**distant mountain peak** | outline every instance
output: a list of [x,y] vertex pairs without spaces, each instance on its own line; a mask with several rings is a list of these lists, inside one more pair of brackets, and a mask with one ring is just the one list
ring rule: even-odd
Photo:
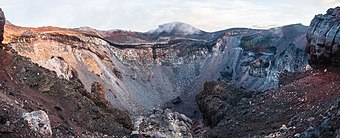
[[203,31],[191,25],[181,22],[170,22],[172,23],[168,23],[160,25],[159,25],[157,29],[149,31],[148,33],[154,33],[158,34],[163,33],[175,34],[188,35],[198,34],[202,32],[204,32]]

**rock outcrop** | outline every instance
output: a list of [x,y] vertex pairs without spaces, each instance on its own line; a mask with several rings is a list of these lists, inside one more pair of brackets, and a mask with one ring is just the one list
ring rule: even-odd
[[5,16],[1,8],[0,9],[0,46],[1,48],[1,44],[3,40],[4,26],[6,21]]
[[340,65],[340,31],[339,33],[340,27],[340,7],[335,7],[337,8],[332,8],[328,10],[326,14],[322,15],[323,14],[316,15],[313,20],[312,20],[307,32],[309,33],[307,35],[308,43],[306,50],[309,54],[310,55],[309,59],[311,64],[330,64],[338,66]]

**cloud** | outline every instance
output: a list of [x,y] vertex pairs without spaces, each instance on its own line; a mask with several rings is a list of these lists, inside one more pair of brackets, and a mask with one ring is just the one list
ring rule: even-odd
[[320,0],[321,3],[326,6],[333,7],[340,6],[340,1],[338,0]]
[[274,24],[258,24],[251,26],[254,28],[262,29],[269,28],[273,28],[278,26],[280,25]]
[[301,23],[308,25],[315,14],[324,13],[329,8],[340,4],[340,0],[281,0],[277,1],[265,0],[213,0],[209,1],[203,0],[132,0],[125,1],[115,0],[102,0],[98,1],[88,0],[29,0],[7,0],[2,2],[2,7],[5,12],[7,18],[14,24],[25,26],[45,26],[49,25],[65,27],[73,27],[88,26],[103,30],[118,29],[141,31],[145,32],[156,28],[160,24],[177,21],[187,23],[206,31],[214,31],[234,27],[253,27],[264,28],[296,23]]
[[187,35],[197,34],[201,32],[201,30],[199,30],[199,29],[187,24],[180,22],[170,22],[172,23],[162,24],[164,25],[159,25],[157,29],[153,30],[152,30],[149,32],[156,33],[160,33],[164,32],[171,33],[173,31],[175,31],[175,33],[181,33]]

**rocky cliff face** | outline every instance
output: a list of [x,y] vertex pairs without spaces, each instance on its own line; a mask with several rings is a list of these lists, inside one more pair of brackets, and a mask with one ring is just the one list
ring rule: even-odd
[[[71,80],[78,79],[84,84],[86,89],[90,92],[92,83],[99,82],[104,86],[107,99],[114,105],[129,111],[133,114],[137,114],[144,110],[149,110],[158,106],[171,108],[192,117],[199,112],[193,98],[203,87],[203,83],[209,80],[226,79],[237,85],[247,89],[263,91],[269,89],[278,87],[278,74],[284,70],[293,72],[306,65],[306,55],[302,50],[306,42],[305,37],[305,27],[301,25],[293,25],[266,30],[238,29],[232,29],[211,33],[204,32],[187,35],[182,34],[175,37],[169,37],[164,33],[159,36],[148,37],[148,34],[128,32],[122,33],[104,32],[86,29],[66,29],[54,27],[27,28],[6,24],[5,43],[20,55],[30,58],[32,62],[36,63],[43,67],[56,72],[59,77]],[[124,43],[116,43],[116,40],[126,34],[130,37],[123,37],[131,40]],[[180,96],[181,102],[174,104],[170,101]]]
[[225,65],[221,74],[222,78],[228,79],[233,83],[244,88],[249,90],[264,91],[273,88],[277,88],[279,83],[278,76],[280,72],[286,71],[293,72],[298,70],[307,65],[307,55],[303,50],[306,44],[305,35],[305,27],[301,25],[292,25],[266,30],[259,30],[242,35],[236,35],[229,37],[224,37],[216,44],[219,46],[226,49],[224,50],[220,48],[221,51],[226,51],[225,58],[223,61]]
[[317,15],[315,16],[310,25],[307,32],[308,32],[307,38],[308,40],[307,52],[310,54],[310,62],[313,64],[332,64],[338,66],[340,62],[340,31],[339,33],[340,27],[340,7],[335,7],[337,8],[332,8],[328,10],[326,14],[322,15],[323,14]]

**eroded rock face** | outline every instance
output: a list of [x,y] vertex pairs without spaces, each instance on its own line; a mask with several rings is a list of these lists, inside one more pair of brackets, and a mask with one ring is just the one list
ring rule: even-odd
[[5,20],[6,22],[4,14],[1,8],[0,9],[0,44],[3,40],[3,36],[4,30]]
[[328,10],[326,14],[322,15],[323,14],[316,15],[313,20],[312,20],[307,32],[308,32],[307,38],[308,40],[308,44],[306,50],[309,53],[310,57],[309,59],[311,64],[331,64],[339,66],[340,60],[340,31],[339,33],[340,27],[340,7],[335,7],[337,8],[332,8]]
[[220,39],[217,44],[219,47],[220,51],[225,51],[223,61],[224,66],[222,71],[220,72],[223,79],[229,80],[234,84],[235,84],[246,89],[258,91],[264,91],[273,88],[277,88],[279,83],[278,77],[280,73],[284,71],[293,72],[297,71],[307,64],[307,55],[303,50],[306,44],[305,33],[306,26],[298,25],[289,25],[267,30],[255,30],[247,33],[234,31],[235,34],[231,36],[225,36]]

